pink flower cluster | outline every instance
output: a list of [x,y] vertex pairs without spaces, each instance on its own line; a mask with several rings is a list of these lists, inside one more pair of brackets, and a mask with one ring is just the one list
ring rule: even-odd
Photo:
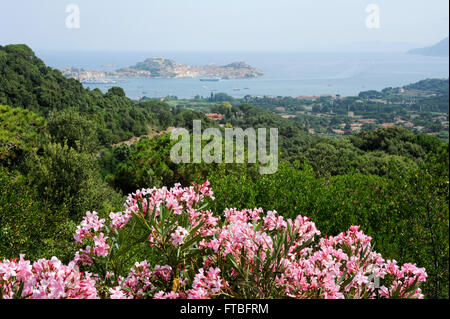
[[91,235],[91,230],[97,232],[103,228],[104,227],[105,219],[99,219],[98,214],[95,212],[87,212],[86,215],[81,223],[77,227],[76,234],[75,232],[74,238],[77,242],[82,243],[84,238],[92,236]]
[[173,188],[169,189],[166,187],[160,188],[162,189],[153,188],[139,190],[134,193],[129,195],[125,204],[125,211],[116,213],[111,212],[109,216],[111,220],[111,226],[116,229],[121,229],[126,225],[133,216],[133,214],[138,214],[140,213],[144,215],[150,214],[159,215],[162,207],[165,207],[177,215],[181,215],[184,210],[192,210],[194,205],[195,204],[201,202],[206,196],[214,199],[212,190],[209,187],[210,183],[208,181],[203,184],[189,187],[183,187],[179,184],[176,184]]
[[89,273],[80,273],[76,268],[73,262],[67,266],[63,264],[55,257],[50,260],[40,259],[32,264],[24,258],[22,254],[19,261],[15,260],[3,260],[0,264],[0,295],[5,299],[18,298],[41,299],[93,299],[97,298],[96,282]]
[[80,261],[81,262],[88,265],[92,264],[92,255],[100,257],[108,256],[110,247],[107,241],[108,237],[104,235],[103,230],[105,226],[105,219],[99,219],[97,212],[87,212],[86,215],[81,223],[77,228],[74,238],[78,243],[83,243],[86,238],[91,238],[94,244],[94,247],[88,246],[83,250],[78,251],[75,256],[74,260],[77,265]]
[[404,264],[400,268],[395,260],[391,261],[389,259],[384,266],[381,273],[383,277],[387,276],[391,276],[393,279],[393,284],[389,287],[384,286],[380,287],[380,297],[390,298],[400,296],[411,298],[417,298],[421,299],[424,297],[421,293],[421,289],[419,288],[408,292],[408,288],[413,286],[415,282],[425,282],[427,277],[426,272],[424,268],[419,268],[412,264],[408,263]]
[[151,271],[151,266],[145,261],[140,263],[136,263],[127,277],[123,279],[121,285],[113,288],[109,289],[111,299],[138,299],[152,297],[158,299],[207,299],[219,294],[222,288],[226,287],[226,282],[219,276],[220,268],[211,268],[206,271],[200,268],[193,281],[191,290],[186,285],[188,280],[182,275],[177,280],[176,288],[172,285],[172,291],[158,290],[158,283],[170,283],[173,273],[172,269],[169,265],[161,266],[156,266],[155,270]]
[[[273,261],[269,268],[275,271],[279,261],[283,266],[279,274],[274,278],[278,288],[284,291],[286,296],[297,298],[371,298],[379,297],[392,298],[424,298],[416,284],[426,281],[426,270],[407,263],[399,269],[394,262],[385,262],[381,255],[371,250],[371,237],[358,230],[360,226],[352,226],[349,230],[334,237],[322,238],[316,246],[308,245],[320,232],[316,228],[314,223],[299,215],[295,220],[286,220],[275,212],[269,212],[262,219],[262,225],[257,223],[261,218],[262,209],[246,210],[227,209],[225,213],[226,221],[217,236],[207,244],[213,250],[215,258],[208,258],[206,264],[210,265],[219,264],[218,259],[224,264],[228,254],[232,254],[236,263],[242,269],[249,270],[250,278],[243,278],[239,272],[233,269],[230,279],[238,283],[253,280],[256,287],[261,279],[258,275],[262,270],[267,255],[272,256],[277,248],[274,243],[275,237],[285,232],[289,246],[286,252],[283,246],[279,251],[282,259]],[[387,279],[390,289],[385,286],[376,287],[374,281]]]
[[174,233],[171,234],[172,244],[175,246],[179,246],[184,244],[184,239],[187,235],[188,233],[186,229],[180,226],[178,226]]
[[159,189],[154,188],[150,189],[145,189],[139,190],[135,193],[129,195],[125,205],[126,209],[124,214],[128,215],[133,212],[137,214],[141,212],[144,216],[148,214],[158,216],[160,213],[162,208],[164,207],[171,211],[176,215],[180,215],[185,211],[191,211],[194,209],[194,205],[203,201],[206,196],[214,199],[212,190],[209,188],[210,182],[205,182],[204,184],[187,187],[183,187],[179,184],[175,184],[175,186],[169,189],[166,187]]
[[151,270],[151,266],[146,260],[141,262],[136,262],[134,266],[126,278],[121,278],[119,286],[109,289],[111,299],[138,299],[149,298],[159,291],[156,282],[160,282],[165,283],[170,281],[173,273],[171,267],[167,265],[163,266],[157,265],[153,271]]
[[201,268],[195,276],[191,289],[186,289],[186,285],[187,279],[185,278],[178,280],[178,287],[169,292],[166,292],[162,290],[157,292],[154,297],[156,299],[209,299],[217,295],[220,295],[221,290],[227,286],[227,283],[221,278],[219,274],[221,270],[218,268],[214,268],[210,267],[206,272]]
[[[210,184],[207,180],[204,184],[187,187],[182,187],[178,184],[171,188],[164,187],[160,189],[142,189],[129,196],[125,205],[126,209],[124,213],[118,216],[132,216],[132,213],[139,215],[144,218],[151,218],[157,223],[162,223],[159,217],[163,209],[171,212],[172,217],[187,215],[190,226],[188,229],[179,225],[170,233],[170,241],[175,246],[181,246],[188,235],[192,237],[200,234],[204,237],[213,236],[217,231],[217,227],[220,218],[213,216],[213,213],[209,211],[198,210],[194,207],[208,197],[214,199],[212,191],[209,186]],[[155,228],[152,228],[148,237],[152,246],[156,244],[161,240],[160,235]],[[189,231],[193,229],[197,229],[193,234]],[[124,219],[128,222],[131,218],[127,217]],[[204,248],[204,241],[199,245]],[[117,222],[121,227],[125,224]],[[114,215],[116,219],[120,218]]]
[[[286,220],[281,216],[277,216],[277,212],[269,211],[266,216],[261,219],[260,215],[264,212],[260,207],[259,209],[249,210],[226,209],[225,212],[226,221],[214,239],[208,243],[208,247],[212,249],[215,253],[220,253],[221,257],[226,257],[230,253],[234,256],[236,260],[240,260],[241,254],[245,255],[245,259],[251,263],[254,261],[257,254],[260,261],[264,262],[266,253],[273,250],[273,237],[269,234],[272,232],[287,233],[287,238],[292,241],[288,251],[291,253],[304,243],[320,233],[316,228],[314,223],[299,215],[294,221],[290,219]],[[262,227],[257,227],[259,221]],[[291,235],[288,231],[288,226],[291,231]],[[292,234],[293,238],[289,238]]]
[[228,284],[218,274],[222,271],[218,268],[214,268],[210,267],[206,272],[201,268],[198,273],[195,277],[192,285],[192,289],[188,291],[188,299],[207,299],[211,298],[220,293],[223,288],[227,287]]
[[[378,289],[379,297],[389,298],[393,297],[402,298],[406,297],[415,298],[423,298],[420,288],[415,288],[405,295],[408,288],[414,288],[417,283],[425,282],[426,278],[425,269],[409,264],[405,264],[406,269],[399,270],[396,265],[389,261],[385,262],[381,255],[371,250],[371,238],[360,231],[358,226],[353,226],[346,232],[342,233],[335,237],[325,238],[320,239],[318,250],[306,250],[298,254],[291,255],[289,259],[285,260],[286,270],[282,275],[277,278],[277,283],[280,288],[284,288],[288,296],[296,298],[328,298],[333,299],[354,298],[376,298]],[[387,274],[391,275],[388,281],[391,285],[389,289],[384,286],[376,287],[375,281],[384,279]],[[397,287],[397,282],[404,286],[397,296],[392,293]]]

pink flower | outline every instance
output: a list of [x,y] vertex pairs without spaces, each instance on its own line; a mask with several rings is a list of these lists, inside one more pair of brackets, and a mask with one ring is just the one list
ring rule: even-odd
[[83,239],[90,236],[90,231],[93,230],[96,232],[103,228],[104,226],[105,219],[99,219],[97,213],[95,212],[87,212],[86,215],[81,223],[77,228],[74,238],[77,242],[82,243]]
[[30,261],[24,260],[24,256],[26,255],[21,254],[20,256],[20,260],[17,265],[16,271],[17,275],[16,275],[18,280],[21,281],[26,281],[31,275],[32,277],[32,267],[30,263]]
[[110,299],[130,299],[130,297],[129,297],[124,293],[120,287],[119,285],[118,287],[112,288],[109,289],[110,296]]
[[180,226],[178,226],[175,232],[171,234],[172,244],[175,246],[180,246],[184,244],[184,239],[187,235],[188,233],[186,229]]
[[226,282],[225,284],[219,275],[221,269],[215,268],[210,267],[206,273],[206,275],[203,269],[199,269],[198,273],[195,277],[194,281],[192,285],[192,289],[188,293],[188,299],[207,299],[220,292],[220,290],[226,286]]
[[167,293],[163,291],[160,291],[156,293],[154,297],[156,299],[179,299],[179,297],[180,297],[178,293],[172,292]]
[[105,237],[103,233],[98,234],[100,235],[94,237],[93,239],[95,244],[94,251],[95,254],[100,257],[101,256],[107,256],[109,253],[109,251],[108,251],[110,247],[107,243],[106,241],[108,238],[109,237]]
[[109,215],[109,216],[111,220],[111,226],[114,228],[119,229],[123,227],[124,225],[128,223],[132,216],[130,210],[126,210],[124,213],[120,212],[116,213],[111,212]]
[[[18,263],[4,261],[0,263],[0,287],[5,298],[13,297],[16,291],[15,286],[23,283],[22,297],[37,299],[57,299],[61,298],[80,299],[90,299],[97,298],[97,291],[95,287],[96,282],[90,278],[88,273],[83,274],[79,272],[74,268],[74,264],[64,265],[55,256],[51,260],[41,259],[35,262],[31,266],[29,261],[24,260],[24,256],[22,254]],[[9,277],[6,283],[1,281],[5,279],[5,270],[9,273]],[[18,269],[17,276],[13,275],[13,267]]]

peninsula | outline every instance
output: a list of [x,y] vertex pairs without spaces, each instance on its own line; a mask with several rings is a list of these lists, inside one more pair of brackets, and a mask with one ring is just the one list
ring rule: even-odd
[[64,76],[70,78],[74,78],[83,82],[96,81],[111,81],[115,79],[126,78],[209,78],[232,79],[236,79],[255,78],[263,75],[263,72],[249,65],[245,62],[235,62],[222,66],[211,64],[212,65],[196,66],[187,65],[162,57],[154,57],[138,63],[136,65],[119,69],[115,71],[93,71],[76,68],[65,68],[61,70]]

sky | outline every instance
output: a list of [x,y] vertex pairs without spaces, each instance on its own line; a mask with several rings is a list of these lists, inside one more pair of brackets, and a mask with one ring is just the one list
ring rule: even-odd
[[[399,50],[434,44],[449,35],[449,0],[235,0],[26,0],[0,0],[0,45],[15,43],[24,43],[37,50],[149,51],[332,51]],[[66,14],[66,6],[74,3],[79,9],[79,29],[72,10]],[[375,11],[366,12],[366,7],[373,3],[379,10],[378,16]],[[369,18],[371,28],[366,24]],[[68,19],[70,28],[66,23]]]

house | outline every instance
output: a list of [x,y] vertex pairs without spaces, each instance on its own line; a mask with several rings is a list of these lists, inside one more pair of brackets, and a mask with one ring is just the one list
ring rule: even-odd
[[359,122],[365,124],[375,124],[376,122],[376,120],[374,119],[360,119]]
[[299,96],[295,99],[300,100],[313,100],[313,101],[318,99],[320,97],[318,96]]
[[356,131],[357,132],[361,130],[363,125],[364,124],[358,123],[352,123],[351,125],[350,123],[351,130],[352,132]]
[[369,99],[369,101],[376,103],[384,104],[388,104],[389,103],[385,100],[381,99]]
[[411,122],[406,122],[402,124],[404,125],[403,126],[410,128],[414,127],[414,124]]
[[221,121],[223,119],[223,115],[216,113],[206,113],[205,116],[210,119],[213,120],[217,121]]

